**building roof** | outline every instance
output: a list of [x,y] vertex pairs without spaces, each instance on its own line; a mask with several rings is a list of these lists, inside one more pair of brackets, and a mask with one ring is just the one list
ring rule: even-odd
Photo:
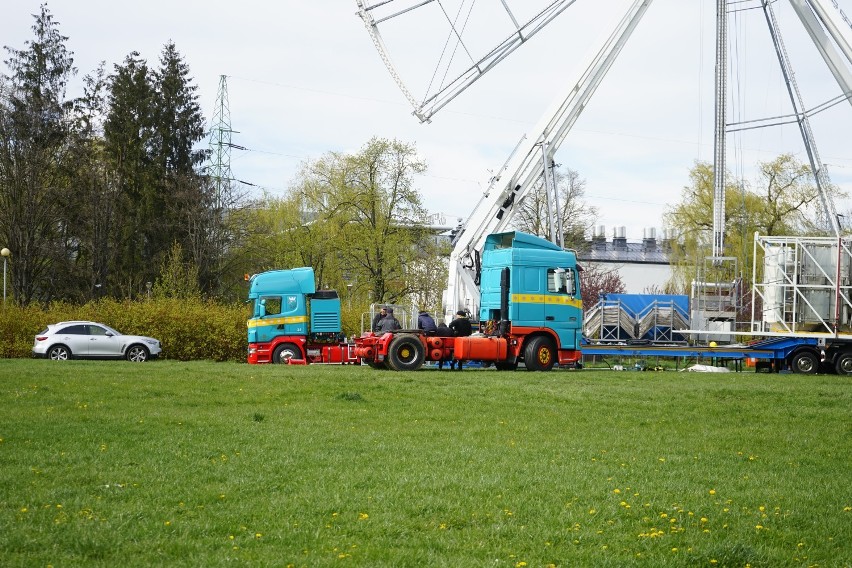
[[661,264],[666,265],[670,264],[669,254],[670,250],[667,241],[659,241],[655,239],[645,239],[641,242],[629,242],[624,238],[615,238],[609,241],[599,238],[587,242],[587,246],[577,251],[577,258],[579,262],[598,262],[644,264]]

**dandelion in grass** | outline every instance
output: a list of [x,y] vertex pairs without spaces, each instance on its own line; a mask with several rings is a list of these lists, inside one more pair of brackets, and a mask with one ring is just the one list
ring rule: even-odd
[[363,521],[368,519],[369,517],[370,516],[366,513],[363,512],[359,513],[358,520]]
[[714,489],[710,489],[708,493],[711,495],[711,496],[716,494],[716,490]]

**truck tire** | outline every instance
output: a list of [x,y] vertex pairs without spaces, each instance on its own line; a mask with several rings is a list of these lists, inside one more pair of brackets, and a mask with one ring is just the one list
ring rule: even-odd
[[386,370],[387,368],[386,363],[383,361],[379,362],[375,361],[368,361],[367,363],[371,368],[379,370]]
[[805,374],[812,374],[816,373],[819,366],[819,359],[817,355],[810,351],[800,351],[792,356],[790,365],[792,370],[796,373]]
[[425,359],[425,351],[423,345],[417,336],[409,334],[397,334],[391,341],[388,348],[387,363],[391,369],[398,371],[414,371],[421,368]]
[[283,343],[275,348],[272,358],[272,363],[287,363],[289,359],[302,359],[303,357],[301,352],[297,346],[291,343]]
[[513,362],[508,362],[502,361],[500,362],[496,362],[495,365],[496,370],[501,371],[512,371],[516,370],[518,365],[517,361]]
[[535,371],[550,371],[553,367],[555,363],[556,351],[552,341],[548,338],[543,336],[538,336],[531,339],[525,348],[524,355],[525,365],[528,370]]
[[835,369],[838,375],[852,375],[852,352],[844,352],[839,355],[835,365]]

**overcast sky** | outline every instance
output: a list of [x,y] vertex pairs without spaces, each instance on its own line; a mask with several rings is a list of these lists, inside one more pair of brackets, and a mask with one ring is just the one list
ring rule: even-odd
[[[578,77],[629,4],[627,0],[579,0],[539,34],[438,113],[429,124],[420,124],[386,69],[357,14],[355,0],[281,0],[277,2],[200,0],[125,2],[111,0],[51,0],[48,5],[68,43],[81,77],[105,60],[108,70],[135,49],[155,67],[163,45],[171,39],[184,57],[199,88],[200,100],[206,119],[212,118],[220,75],[227,75],[233,142],[249,149],[232,153],[232,171],[237,178],[257,185],[252,191],[283,194],[303,163],[330,151],[355,152],[374,135],[414,143],[429,169],[417,182],[429,211],[442,214],[450,224],[471,214],[492,172],[503,164],[517,143]],[[586,198],[601,211],[599,223],[608,229],[625,225],[629,239],[641,239],[644,228],[663,229],[662,212],[679,198],[695,160],[712,161],[715,0],[656,0],[557,154],[557,162],[577,171],[586,182]],[[790,106],[761,10],[732,13],[729,38],[734,54],[728,120],[746,120],[789,114]],[[431,77],[439,52],[429,51],[445,40],[445,31],[425,8],[389,22],[383,32],[401,75],[413,85],[423,85]],[[813,107],[841,93],[785,1],[774,5],[807,107]],[[796,128],[787,126],[728,136],[728,170],[754,183],[754,165],[788,151],[807,160]],[[830,166],[831,180],[852,194],[852,107],[844,102],[812,118],[821,159]],[[41,0],[3,0],[0,44],[20,49],[32,37],[31,26]],[[484,49],[506,38],[507,17],[499,0],[477,0],[475,45]],[[543,0],[516,0],[507,3],[519,13],[547,3]],[[838,0],[841,8],[852,14],[851,0]],[[79,95],[79,80],[70,86],[69,96]],[[841,213],[850,207],[845,201],[836,205]],[[758,2],[741,2],[738,7],[756,6]]]

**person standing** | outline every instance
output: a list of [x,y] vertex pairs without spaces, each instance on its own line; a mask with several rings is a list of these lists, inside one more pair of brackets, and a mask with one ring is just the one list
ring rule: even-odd
[[[472,335],[472,325],[465,312],[461,310],[456,312],[456,318],[447,326],[452,330],[454,335],[458,337],[464,337]],[[458,361],[450,361],[450,368],[453,369],[454,362],[457,364],[457,369],[462,371],[463,361],[459,359]]]

